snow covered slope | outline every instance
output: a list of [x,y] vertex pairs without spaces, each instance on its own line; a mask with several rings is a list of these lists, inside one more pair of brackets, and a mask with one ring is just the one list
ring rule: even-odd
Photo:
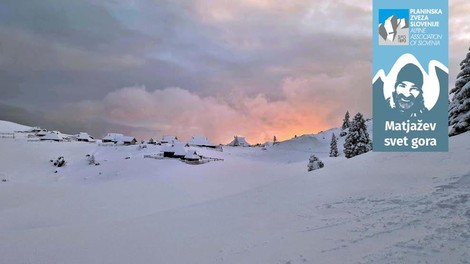
[[[300,137],[266,149],[226,147],[223,152],[194,148],[204,155],[225,160],[196,166],[169,159],[161,160],[142,158],[146,154],[158,153],[162,146],[150,146],[141,150],[138,146],[101,146],[97,144],[73,142],[31,142],[24,139],[0,139],[0,178],[8,180],[0,183],[0,254],[3,263],[284,263],[466,263],[470,258],[470,170],[468,155],[470,148],[470,132],[450,139],[450,153],[368,153],[351,159],[326,157],[332,130],[315,135]],[[307,160],[312,152],[318,154],[325,163],[325,168],[307,173]],[[56,173],[49,160],[63,155],[68,163]],[[89,166],[85,154],[94,154],[100,166]]]
[[0,133],[13,133],[17,131],[26,131],[32,128],[27,126],[22,125],[7,121],[0,120]]

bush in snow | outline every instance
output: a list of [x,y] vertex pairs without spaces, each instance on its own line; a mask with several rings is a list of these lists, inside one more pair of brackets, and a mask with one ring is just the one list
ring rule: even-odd
[[147,144],[143,143],[138,145],[140,146],[137,148],[142,149],[143,149],[147,148]]
[[350,115],[348,110],[345,114],[345,116],[343,120],[342,129],[344,130],[350,127]]
[[449,133],[449,136],[452,136],[460,134],[470,130],[470,51],[464,60],[460,64],[461,68],[461,72],[457,75],[457,79],[455,83],[455,87],[449,93],[454,95],[452,99],[449,106],[449,126],[452,127]]
[[61,156],[55,161],[54,161],[53,165],[57,167],[61,167],[65,166],[66,162],[63,156]]
[[90,155],[87,155],[88,159],[89,166],[90,165],[100,165],[100,163],[96,161],[94,154]]
[[217,148],[213,149],[220,152],[223,152],[223,148],[222,145],[219,145],[215,147]]
[[319,169],[324,167],[324,163],[320,160],[314,155],[311,155],[309,159],[308,167],[308,171],[311,171]]
[[343,131],[342,132],[341,131],[339,135],[341,136],[339,137],[343,137],[347,135],[347,132]]
[[330,152],[329,156],[332,157],[338,157],[339,155],[338,149],[337,146],[337,140],[335,135],[333,132],[330,144]]
[[361,113],[357,113],[354,118],[350,125],[349,132],[345,140],[344,147],[344,151],[346,158],[350,158],[367,152],[371,150],[371,143],[363,115]]

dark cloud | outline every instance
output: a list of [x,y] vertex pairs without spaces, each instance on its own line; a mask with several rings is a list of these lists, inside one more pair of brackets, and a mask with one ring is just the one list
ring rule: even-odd
[[1,88],[0,97],[0,101],[5,100],[7,100],[13,97],[15,97],[19,95],[19,85],[21,81],[20,77],[18,76],[13,76],[4,71],[0,71]]
[[42,119],[38,117],[41,115],[37,115],[32,112],[20,107],[18,107],[3,103],[0,102],[0,120],[12,120],[21,124],[27,125],[34,126],[36,125],[38,121],[42,123]]
[[[160,115],[150,118],[143,112],[129,109],[129,104],[145,103],[152,111],[164,113],[179,105],[178,99],[171,99],[169,104],[163,104],[158,95],[170,96],[169,87],[177,87],[194,104],[192,108],[201,111],[198,103],[208,103],[225,109],[211,118],[217,120],[234,116],[241,122],[258,126],[257,131],[240,126],[240,132],[258,138],[267,137],[290,124],[297,133],[307,133],[334,125],[348,108],[351,112],[363,111],[367,117],[371,114],[370,84],[371,72],[371,1],[251,0],[229,1],[207,0],[128,0],[124,1],[110,0],[99,1],[43,0],[21,1],[7,0],[0,2],[0,102],[9,102],[9,107],[3,106],[0,118],[57,128],[68,132],[87,130],[91,133],[102,134],[108,131],[117,130],[146,136],[163,131],[180,132],[173,119]],[[451,49],[450,55],[451,83],[460,62],[467,50],[470,39],[468,14],[470,6],[465,0],[456,0],[451,3],[450,13]],[[226,134],[231,137],[238,127],[230,127],[224,131],[214,128],[214,124],[182,114],[174,119],[191,124],[192,132],[209,133],[217,131],[220,141]],[[156,102],[148,102],[132,93],[109,106],[109,97],[123,94],[123,87],[137,87],[146,86],[146,91],[132,90],[138,94],[145,94]],[[307,116],[315,120],[292,118],[290,123],[283,113],[283,120],[276,123],[272,115],[281,115],[277,109],[282,109],[289,114]],[[110,116],[110,109],[128,112],[133,118]],[[293,89],[311,100],[297,102],[298,98],[292,95]],[[322,120],[316,120],[309,111],[321,116]],[[206,125],[205,129],[198,127],[195,120]],[[288,132],[278,132],[287,138]],[[99,108],[100,103],[109,108]],[[248,110],[247,106],[260,108]]]
[[122,27],[121,23],[102,5],[88,1],[37,0],[33,0],[26,2],[11,0],[5,0],[0,5],[3,10],[3,14],[0,18],[0,22],[3,27],[28,31],[51,41],[80,49],[98,51],[102,53],[108,53],[113,51],[136,48],[136,44],[141,44],[147,39],[139,33]]

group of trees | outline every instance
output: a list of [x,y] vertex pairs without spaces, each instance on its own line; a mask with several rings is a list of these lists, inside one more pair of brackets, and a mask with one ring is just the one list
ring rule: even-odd
[[[344,153],[346,158],[350,158],[367,152],[372,149],[372,143],[369,136],[367,129],[366,121],[361,113],[357,113],[354,117],[352,121],[349,120],[350,118],[349,112],[346,112],[343,122],[342,127],[341,127],[346,134],[346,137],[344,145]],[[338,157],[339,153],[337,145],[337,139],[335,134],[333,134],[331,139],[330,146],[330,157]],[[344,131],[344,130],[348,129],[348,132]]]
[[[358,155],[368,152],[372,149],[372,143],[369,136],[367,129],[366,121],[361,113],[357,113],[354,117],[352,121],[348,120],[350,119],[349,112],[346,112],[345,117],[343,121],[342,128],[346,135],[344,146],[344,153],[346,158],[351,158]],[[319,169],[324,167],[324,163],[314,155],[312,155],[309,160],[308,167],[308,171]],[[329,157],[338,157],[339,153],[337,143],[338,143],[336,135],[333,132],[330,144],[330,150]],[[348,129],[348,132],[344,131]]]

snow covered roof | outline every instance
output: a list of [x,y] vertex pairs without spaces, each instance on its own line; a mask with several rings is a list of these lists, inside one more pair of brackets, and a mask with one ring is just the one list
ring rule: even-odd
[[119,138],[123,137],[123,134],[115,133],[108,133],[102,140],[118,141]]
[[40,139],[43,140],[48,140],[61,141],[65,138],[64,137],[60,132],[56,131],[51,131],[47,133]]
[[227,145],[232,146],[240,146],[247,147],[251,145],[245,140],[245,137],[235,136],[233,141]]
[[169,152],[174,153],[175,156],[185,156],[186,154],[185,147],[184,149],[184,144],[178,142],[170,146],[165,147],[162,151],[165,152]]
[[172,143],[178,141],[177,137],[176,136],[168,135],[164,135],[161,141],[163,143]]
[[101,140],[106,141],[108,141],[116,143],[132,143],[133,141],[137,141],[135,137],[129,136],[124,136],[123,134],[117,133],[109,133]]
[[38,132],[34,135],[39,136],[44,136],[48,133],[47,132],[46,130],[42,130]]
[[33,133],[39,132],[45,130],[40,128],[40,127],[31,127],[28,131],[28,132]]
[[184,157],[184,159],[191,160],[198,160],[201,158],[197,155],[196,151],[188,151],[188,152]]
[[185,156],[186,154],[185,147],[184,149],[184,144],[180,143],[176,143],[173,145],[174,151],[175,149],[174,155],[179,156]]
[[204,146],[215,147],[215,145],[210,142],[207,137],[201,136],[193,136],[189,142],[188,141],[188,145],[193,146]]
[[174,149],[172,145],[168,145],[164,146],[161,150],[161,152],[174,152]]
[[88,133],[84,132],[80,132],[76,137],[77,140],[83,140],[90,141],[94,141],[94,138],[89,135]]
[[132,141],[136,141],[135,137],[129,136],[123,136],[116,139],[120,142],[129,143],[131,143]]

